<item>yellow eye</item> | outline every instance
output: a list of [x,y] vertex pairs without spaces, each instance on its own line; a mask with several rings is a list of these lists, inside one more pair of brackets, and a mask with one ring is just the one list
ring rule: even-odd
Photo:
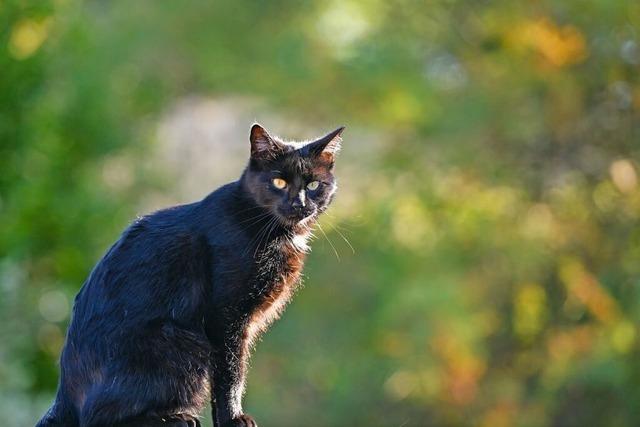
[[308,182],[307,187],[308,189],[314,191],[312,190],[316,190],[319,186],[319,182],[317,181],[313,181],[309,183]]
[[273,185],[278,189],[282,189],[286,187],[287,183],[286,181],[280,178],[274,178],[272,181]]

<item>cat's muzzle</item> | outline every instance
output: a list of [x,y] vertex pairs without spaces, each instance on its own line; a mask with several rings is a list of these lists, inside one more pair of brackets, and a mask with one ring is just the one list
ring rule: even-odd
[[289,208],[279,210],[280,215],[286,223],[292,225],[297,224],[306,220],[312,216],[316,213],[316,209],[312,207],[287,207]]

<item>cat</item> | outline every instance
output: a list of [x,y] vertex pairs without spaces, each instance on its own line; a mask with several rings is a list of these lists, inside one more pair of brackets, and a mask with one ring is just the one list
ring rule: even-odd
[[55,402],[36,427],[71,426],[89,427],[126,426],[201,426],[198,417],[209,399],[212,405],[213,419],[215,427],[256,427],[256,422],[242,410],[247,362],[253,343],[281,313],[296,289],[309,245],[307,241],[318,216],[327,209],[337,190],[333,166],[342,140],[343,126],[312,142],[287,142],[270,135],[260,124],[253,124],[250,133],[250,159],[240,179],[219,188],[199,202],[164,209],[134,221],[94,268],[75,299],[72,318],[60,359],[61,374]]

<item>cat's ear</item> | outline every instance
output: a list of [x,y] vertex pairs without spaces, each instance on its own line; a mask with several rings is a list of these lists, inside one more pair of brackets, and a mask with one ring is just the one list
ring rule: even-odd
[[283,148],[280,143],[269,135],[267,131],[256,122],[252,127],[250,133],[251,153],[251,157],[255,159],[268,159],[273,158],[274,153]]
[[321,138],[313,142],[308,145],[310,154],[314,156],[322,157],[328,161],[333,162],[341,147],[342,137],[342,133],[346,127],[340,127]]

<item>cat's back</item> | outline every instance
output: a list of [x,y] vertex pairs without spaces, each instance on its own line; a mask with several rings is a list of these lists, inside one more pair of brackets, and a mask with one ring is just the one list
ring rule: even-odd
[[96,265],[77,296],[74,309],[74,323],[87,323],[86,327],[97,317],[107,317],[115,321],[137,322],[136,316],[141,314],[149,318],[161,318],[172,314],[176,316],[182,312],[195,309],[196,300],[204,290],[203,277],[206,273],[207,244],[194,225],[197,203],[169,208],[138,218],[124,231],[119,239]]
[[196,300],[202,301],[206,285],[205,281],[210,277],[211,248],[216,244],[214,236],[226,233],[210,233],[214,229],[229,227],[226,223],[232,205],[237,202],[237,183],[231,183],[221,187],[199,202],[171,207],[137,218],[123,233],[96,265],[77,296],[74,309],[74,319],[78,320],[101,316],[126,319],[130,314],[142,311],[149,317],[162,317],[169,313],[173,317],[186,310],[196,310]]

